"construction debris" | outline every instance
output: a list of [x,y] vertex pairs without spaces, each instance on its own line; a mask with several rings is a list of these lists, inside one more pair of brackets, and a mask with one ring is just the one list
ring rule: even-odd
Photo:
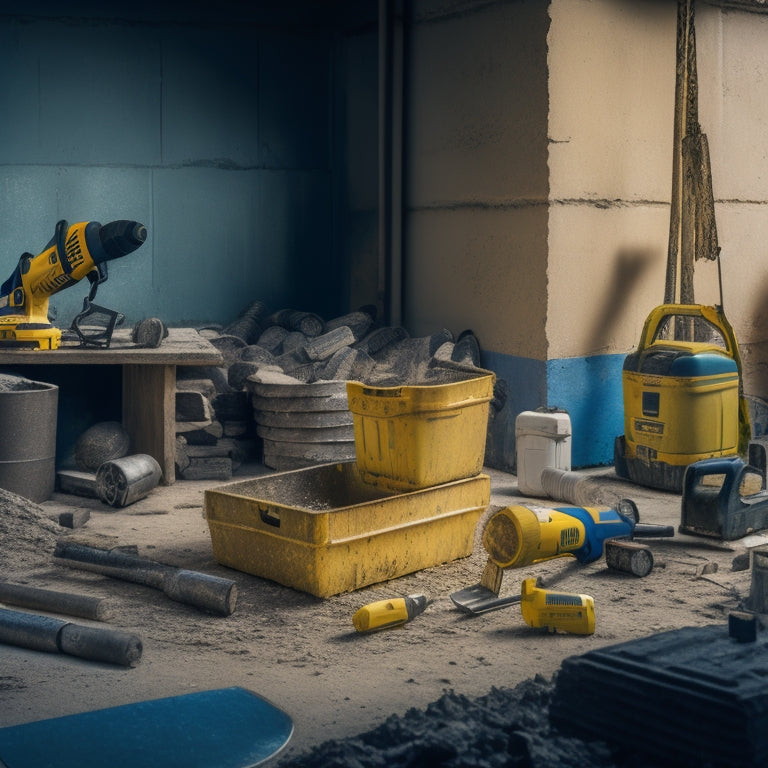
[[0,571],[4,578],[11,578],[14,572],[50,565],[50,554],[61,531],[59,526],[49,518],[41,506],[26,498],[0,488]]
[[257,460],[276,470],[294,469],[331,461],[343,461],[355,459],[352,417],[347,407],[345,381],[352,380],[380,386],[439,383],[450,369],[472,370],[480,367],[480,347],[474,334],[467,329],[456,338],[447,328],[427,337],[412,338],[404,328],[377,325],[375,308],[370,305],[326,321],[314,313],[290,309],[269,312],[264,302],[256,301],[225,327],[208,326],[199,330],[222,354],[225,363],[220,369],[187,367],[177,369],[176,427],[177,443],[176,473],[178,478],[228,480],[242,461]]
[[83,432],[76,441],[75,448],[75,459],[77,466],[81,471],[89,472],[95,472],[103,462],[126,456],[130,449],[131,437],[120,422],[112,421],[103,421],[95,424]]

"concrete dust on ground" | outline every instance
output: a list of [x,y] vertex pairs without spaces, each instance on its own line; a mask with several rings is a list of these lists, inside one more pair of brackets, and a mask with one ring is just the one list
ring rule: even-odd
[[[513,503],[558,506],[558,502],[522,498],[513,475],[491,471],[492,505],[477,526],[473,554],[465,558],[352,592],[323,599],[216,564],[203,511],[204,490],[221,483],[186,481],[160,487],[128,508],[111,508],[100,501],[57,493],[40,506],[6,493],[0,494],[0,574],[17,583],[108,598],[116,608],[109,625],[141,637],[143,657],[132,669],[6,646],[0,655],[0,726],[213,688],[242,685],[289,713],[296,727],[289,745],[273,762],[285,766],[408,765],[483,766],[618,765],[602,744],[582,745],[551,732],[545,715],[553,679],[565,657],[670,629],[727,623],[729,611],[741,608],[750,588],[750,573],[745,564],[746,548],[762,542],[760,536],[728,543],[675,534],[671,539],[646,540],[656,559],[653,571],[642,579],[607,569],[604,559],[576,568],[568,557],[505,572],[501,594],[518,594],[524,577],[551,577],[568,568],[556,589],[592,595],[597,612],[594,635],[549,634],[527,626],[516,606],[473,617],[456,610],[449,594],[478,582],[487,558],[480,539],[483,522],[494,506]],[[55,539],[68,532],[52,521],[71,510],[89,509],[88,525],[69,535],[105,535],[118,546],[136,545],[142,557],[236,580],[239,598],[234,614],[222,618],[173,601],[157,590],[53,563]],[[423,592],[432,601],[424,613],[401,628],[359,636],[351,626],[352,613],[368,602]],[[633,486],[617,479],[611,468],[591,473],[606,489],[636,501],[642,522],[679,525],[681,497]],[[269,472],[262,465],[242,466],[234,481]]]

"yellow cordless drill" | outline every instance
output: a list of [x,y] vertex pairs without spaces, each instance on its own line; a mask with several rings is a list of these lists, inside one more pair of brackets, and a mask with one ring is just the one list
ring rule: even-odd
[[36,256],[24,252],[10,277],[0,287],[0,346],[27,347],[38,349],[55,349],[60,347],[62,332],[50,322],[48,315],[49,297],[87,277],[91,284],[90,296],[85,300],[85,309],[95,296],[97,286],[107,279],[106,262],[119,258],[134,251],[145,242],[147,235],[145,226],[135,221],[119,220],[103,225],[96,221],[76,223],[70,226],[63,220],[57,223],[54,235],[41,253]]

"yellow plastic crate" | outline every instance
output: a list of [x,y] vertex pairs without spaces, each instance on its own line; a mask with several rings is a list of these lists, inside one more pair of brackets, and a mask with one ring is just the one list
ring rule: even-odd
[[321,597],[350,591],[470,555],[473,548],[475,526],[490,501],[490,479],[486,474],[405,494],[389,493],[364,482],[355,461],[294,470],[228,484],[205,491],[204,505],[215,558],[221,564]]
[[491,371],[479,376],[461,375],[454,371],[455,381],[440,384],[375,387],[352,381],[347,382],[348,406],[353,415],[356,461],[366,482],[390,490],[412,490],[474,476],[482,470],[485,452],[489,410],[495,377]]

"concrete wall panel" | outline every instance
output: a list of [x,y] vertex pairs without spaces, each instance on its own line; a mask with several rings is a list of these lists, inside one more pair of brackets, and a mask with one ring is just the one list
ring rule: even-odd
[[414,4],[411,37],[407,47],[409,68],[407,121],[408,205],[417,206],[472,200],[488,201],[543,200],[547,195],[546,154],[547,77],[546,64],[546,5],[540,2],[466,3],[463,14],[450,13],[450,4],[441,10],[418,2]]
[[[156,172],[153,219],[156,223],[153,245],[152,288],[148,303],[161,316],[179,317],[182,323],[193,325],[210,321],[226,322],[235,318],[240,310],[258,298],[274,308],[291,307],[330,313],[325,286],[334,274],[329,261],[330,214],[316,202],[329,194],[326,175],[281,172],[241,172],[236,175],[212,168]],[[289,263],[281,256],[288,251],[296,256]],[[179,184],[186,192],[178,195]]]
[[702,131],[708,136],[712,166],[714,194],[717,200],[751,202],[768,200],[768,145],[764,139],[768,118],[768,14],[725,12],[707,5],[697,5],[696,28],[699,77],[699,113]]
[[549,32],[549,153],[551,200],[601,200],[668,201],[671,187],[673,118],[675,78],[675,3],[604,0],[553,0],[550,4],[551,25]]
[[0,162],[47,164],[145,164],[157,161],[160,156],[159,111],[160,105],[159,50],[156,35],[134,27],[61,24],[51,22],[19,23],[9,21],[0,26],[0,48],[3,52],[0,80],[4,118],[0,125]]
[[657,305],[663,303],[669,219],[668,206],[614,205],[607,207],[571,203],[567,205],[555,205],[550,209],[549,226],[550,261],[548,271],[549,310],[547,324],[549,358],[584,357],[628,351],[635,345],[646,316]]
[[414,335],[427,335],[445,326],[456,333],[468,328],[474,329],[484,350],[541,360],[546,359],[545,319],[546,315],[545,286],[538,262],[545,245],[546,210],[543,206],[535,209],[474,209],[419,211],[410,213],[406,245],[408,256],[405,275],[408,327]]
[[445,325],[455,332],[472,327],[486,351],[543,361],[546,357],[546,200],[548,188],[546,156],[547,85],[546,58],[546,31],[549,22],[544,2],[464,3],[459,13],[452,3],[425,1],[413,4],[407,37],[405,231],[405,320],[414,335],[428,334]]

